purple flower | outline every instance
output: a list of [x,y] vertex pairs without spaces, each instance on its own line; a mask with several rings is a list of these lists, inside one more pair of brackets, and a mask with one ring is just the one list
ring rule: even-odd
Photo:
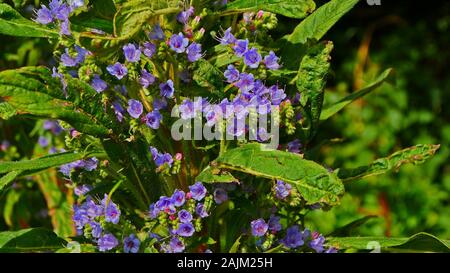
[[250,92],[254,87],[254,78],[253,74],[242,73],[240,76],[240,80],[236,83],[236,86],[244,93]]
[[270,51],[268,55],[264,57],[264,63],[266,67],[267,68],[271,70],[276,70],[280,68],[280,66],[278,63],[279,58],[277,57],[273,51]]
[[70,14],[70,8],[66,3],[62,3],[62,1],[56,0],[52,0],[49,4],[49,6],[53,16],[59,20],[63,21],[68,19],[68,18]]
[[163,109],[167,107],[167,101],[163,98],[161,99],[154,99],[153,104],[153,109],[155,110],[159,110]]
[[36,15],[35,21],[41,24],[46,25],[52,22],[53,22],[53,16],[50,10],[45,5],[41,5],[41,8],[37,10]]
[[173,81],[169,79],[166,83],[161,83],[159,87],[160,87],[160,95],[163,97],[170,98],[173,96],[174,92],[174,86]]
[[262,60],[262,58],[261,56],[256,48],[253,48],[249,50],[244,54],[244,62],[248,67],[253,68],[257,68]]
[[81,207],[74,205],[74,211],[72,219],[75,224],[77,228],[81,229],[82,228],[87,224],[89,223],[89,218],[86,211],[83,207]]
[[203,203],[198,203],[196,206],[195,211],[198,216],[202,218],[208,217],[209,215]]
[[156,148],[152,147],[150,147],[151,154],[154,161],[157,166],[158,167],[159,167],[167,163],[169,166],[170,167],[171,167],[173,163],[173,159],[171,155],[167,153],[163,154],[158,152]]
[[74,191],[75,195],[79,196],[84,195],[86,195],[91,189],[92,191],[92,187],[89,185],[83,184],[85,185],[79,185],[75,187]]
[[332,247],[331,247],[324,252],[325,253],[338,253],[338,250],[336,248]]
[[234,44],[236,42],[236,38],[234,36],[231,32],[231,27],[226,30],[225,31],[223,35],[219,40],[222,45],[227,45]]
[[218,187],[220,188],[216,188],[214,192],[214,199],[217,204],[220,204],[227,201],[228,199],[227,191],[225,189]]
[[68,0],[68,4],[69,3],[71,8],[74,9],[80,8],[80,7],[84,6],[84,0]]
[[193,218],[191,214],[192,213],[190,213],[186,210],[182,210],[178,212],[178,217],[181,223],[189,223],[191,222]]
[[322,253],[324,251],[324,247],[323,245],[325,241],[325,238],[317,232],[314,232],[312,235],[313,239],[308,243],[309,247],[313,249],[318,253]]
[[249,43],[248,39],[244,39],[246,40],[237,40],[235,46],[233,48],[236,56],[241,57],[246,53],[248,49],[248,45]]
[[78,63],[77,59],[73,57],[71,57],[69,53],[69,49],[67,47],[65,50],[65,53],[61,55],[61,61],[64,66],[69,67],[73,67],[77,65]]
[[132,62],[137,62],[140,60],[140,56],[141,52],[134,44],[130,43],[124,46],[123,45],[123,49],[124,55],[127,61]]
[[133,99],[130,99],[128,102],[128,106],[127,111],[131,117],[138,119],[140,116],[143,112],[143,106],[141,102],[137,100]]
[[129,236],[125,238],[123,242],[124,246],[124,253],[136,253],[139,251],[140,243],[139,239],[133,234],[130,234]]
[[151,204],[149,210],[149,214],[151,219],[154,219],[159,215],[160,211],[156,206],[155,204]]
[[262,219],[258,219],[251,222],[252,235],[256,237],[259,237],[264,236],[267,231],[269,227],[269,225]]
[[95,91],[96,90],[99,93],[104,91],[107,87],[107,83],[101,79],[99,75],[94,75],[94,77],[91,83],[91,85]]
[[240,77],[240,73],[239,72],[233,65],[229,65],[224,73],[224,75],[226,78],[228,83],[232,83],[238,81]]
[[114,65],[110,65],[107,67],[107,71],[112,75],[116,77],[116,78],[120,80],[121,79],[128,74],[128,70],[125,66],[118,62],[117,61]]
[[300,149],[302,146],[299,139],[295,139],[287,144],[287,150],[292,153],[300,153],[301,151]]
[[191,119],[195,117],[195,113],[194,104],[191,100],[187,99],[185,99],[179,107],[179,109],[181,116],[182,119],[185,120]]
[[155,45],[150,42],[145,42],[141,48],[141,50],[144,54],[146,56],[149,58],[151,58],[156,52],[156,45]]
[[115,114],[119,122],[121,122],[123,120],[123,116],[124,110],[119,101],[118,102],[117,100],[113,102],[112,105],[114,109]]
[[282,227],[279,221],[280,221],[280,217],[272,215],[269,219],[268,223],[268,227],[270,231],[275,232],[281,231]]
[[283,89],[279,89],[278,86],[274,85],[269,88],[269,89],[271,97],[271,100],[274,105],[278,105],[286,98],[286,94],[285,94]]
[[195,230],[192,224],[190,223],[181,223],[178,228],[176,233],[180,236],[184,237],[188,237],[192,236],[195,231]]
[[77,53],[77,55],[76,59],[78,63],[81,63],[85,61],[86,55],[91,54],[89,51],[77,45],[74,46],[76,47],[74,47]]
[[90,224],[92,231],[91,229],[91,233],[92,237],[96,238],[100,238],[103,230],[100,224],[94,221],[92,221],[88,224]]
[[149,34],[149,38],[153,40],[163,40],[165,39],[165,35],[159,24],[157,24],[152,27],[152,31]]
[[83,166],[84,170],[88,171],[92,171],[96,169],[98,165],[98,159],[94,157],[87,159],[83,161]]
[[155,77],[145,69],[144,68],[141,72],[141,77],[139,78],[139,82],[144,88],[148,88],[147,87],[155,82]]
[[42,136],[41,135],[38,139],[38,144],[42,147],[44,148],[48,146],[49,144],[49,140],[46,138]]
[[290,184],[285,182],[281,180],[277,180],[277,183],[275,187],[276,198],[280,199],[284,199],[291,194],[290,193],[290,192],[292,188]]
[[202,48],[201,44],[199,44],[194,42],[189,45],[186,50],[188,61],[193,62],[194,62],[201,58],[202,56],[202,52],[201,54]]
[[151,111],[153,112],[148,113],[145,117],[145,121],[147,126],[151,128],[156,130],[157,129],[160,127],[160,123],[162,119],[162,116],[159,111],[155,110]]
[[121,213],[120,210],[115,203],[114,204],[112,200],[109,200],[109,202],[107,202],[108,198],[108,196],[109,195],[105,194],[103,201],[102,199],[102,204],[104,208],[105,206],[105,220],[106,222],[110,222],[114,224],[117,224],[119,221]]
[[103,252],[106,251],[110,250],[116,247],[119,243],[117,239],[112,234],[108,233],[99,238],[98,243],[99,250]]
[[71,35],[70,28],[70,24],[68,19],[67,19],[63,21],[61,21],[60,26],[60,33],[61,35],[65,35],[69,36]]
[[280,241],[287,247],[290,248],[296,248],[303,245],[304,243],[302,234],[300,231],[298,226],[293,226],[287,229],[285,238]]
[[176,189],[173,194],[171,198],[171,200],[174,205],[174,206],[178,207],[182,206],[185,202],[185,192],[181,190]]
[[161,196],[159,200],[156,203],[156,208],[160,211],[162,211],[166,213],[172,214],[176,212],[176,210],[172,201],[171,198],[170,198],[166,196]]
[[190,186],[189,187],[192,198],[198,201],[201,201],[205,196],[207,192],[206,188],[203,186],[201,182],[196,182],[194,185]]
[[187,24],[188,22],[189,17],[191,17],[194,13],[194,7],[191,6],[189,9],[181,12],[177,15],[177,21],[183,24]]
[[180,253],[184,251],[185,247],[184,243],[177,237],[173,237],[170,241],[169,246],[170,246],[170,250],[174,253]]
[[104,207],[95,203],[89,195],[86,201],[83,205],[86,211],[87,215],[91,218],[102,216],[104,212]]
[[170,39],[169,42],[169,44],[172,50],[173,50],[177,53],[183,53],[188,45],[189,41],[189,39],[184,37],[184,36],[181,32],[178,34],[173,34]]

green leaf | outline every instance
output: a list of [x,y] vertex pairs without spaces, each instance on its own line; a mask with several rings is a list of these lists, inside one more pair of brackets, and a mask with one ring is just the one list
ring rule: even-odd
[[240,241],[242,237],[242,236],[243,235],[239,236],[235,242],[234,242],[229,251],[229,253],[237,253],[239,249],[240,243]]
[[0,3],[0,33],[2,34],[14,36],[31,37],[56,38],[59,36],[58,32],[50,29],[43,25],[34,22],[23,17],[15,10],[10,6],[6,4]]
[[107,136],[112,132],[102,124],[106,124],[110,127],[118,126],[114,119],[114,114],[111,109],[105,112],[102,107],[101,96],[87,84],[77,79],[66,79],[68,85],[66,89],[68,96],[66,99],[60,80],[52,77],[48,68],[38,67],[25,67],[15,70],[7,70],[0,72],[0,100],[8,103],[17,113],[21,115],[25,114],[40,118],[60,119],[70,124],[78,131],[96,136]]
[[392,251],[415,252],[440,252],[449,253],[450,251],[448,242],[441,240],[430,234],[424,233],[419,233],[407,238],[398,238],[376,237],[331,237],[327,238],[327,245],[333,246],[342,249],[372,250],[375,247],[380,247],[380,251]]
[[350,236],[356,228],[360,227],[361,226],[367,222],[372,219],[376,218],[378,217],[374,215],[370,215],[356,220],[342,227],[337,228],[337,229],[327,236],[328,237],[341,237]]
[[21,172],[22,171],[12,171],[8,173],[0,178],[0,192],[11,183],[19,176],[20,176]]
[[201,181],[204,183],[225,183],[238,182],[238,180],[229,173],[229,172],[218,169],[212,168],[208,166],[197,176],[196,181]]
[[53,232],[49,230],[42,228],[32,228],[16,231],[8,231],[0,232],[0,252],[41,252],[60,249],[66,244],[66,241],[60,238]]
[[415,164],[420,164],[424,162],[429,158],[433,156],[436,152],[439,149],[440,145],[425,144],[420,144],[394,153],[387,157],[378,159],[369,165],[356,168],[352,169],[340,169],[336,170],[339,178],[343,180],[351,180],[360,179],[365,177],[383,174],[393,169],[398,170],[402,165],[410,163]]
[[199,59],[194,65],[193,80],[200,86],[206,88],[211,91],[215,92],[223,90],[223,75],[221,71],[209,62],[203,59]]
[[5,102],[0,102],[0,118],[6,120],[16,115],[17,113],[14,107],[12,107],[9,103]]
[[226,5],[226,14],[241,12],[245,12],[252,11],[256,12],[262,10],[282,15],[287,17],[299,19],[306,17],[306,15],[312,12],[315,8],[315,3],[311,0],[237,0],[230,3]]
[[330,205],[337,205],[341,196],[344,192],[344,187],[342,183],[335,173],[329,171],[320,165],[312,161],[306,160],[296,154],[277,150],[263,150],[261,144],[253,143],[226,151],[223,155],[216,159],[214,164],[217,164],[217,168],[222,168],[241,172],[271,179],[279,179],[291,183],[298,191],[308,204],[323,203]]
[[299,24],[294,30],[286,39],[291,43],[296,44],[300,43],[305,44],[309,38],[310,39],[320,40],[333,25],[356,4],[360,0],[332,0],[319,8]]
[[387,69],[372,82],[367,85],[363,88],[355,92],[336,103],[327,107],[321,112],[320,119],[322,121],[326,120],[341,110],[346,106],[359,98],[364,96],[369,93],[373,91],[383,84],[387,80],[391,77],[393,70],[391,69]]
[[333,42],[327,42],[325,43],[320,43],[310,48],[301,61],[297,77],[296,86],[302,96],[301,99],[302,103],[308,112],[311,119],[312,129],[314,134],[318,126],[324,99],[324,91],[330,67],[330,55],[333,48]]

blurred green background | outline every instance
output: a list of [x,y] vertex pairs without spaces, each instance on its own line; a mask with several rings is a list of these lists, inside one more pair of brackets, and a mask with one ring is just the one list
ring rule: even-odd
[[[450,62],[450,3],[446,1],[434,1],[427,3],[412,3],[408,1],[393,1],[381,0],[381,6],[370,6],[363,0],[324,37],[335,42],[332,64],[332,76],[328,84],[326,103],[331,103],[360,88],[373,79],[385,69],[392,66],[395,70],[395,85],[386,84],[369,95],[357,101],[323,124],[316,139],[333,139],[331,143],[322,146],[317,160],[330,168],[366,165],[377,158],[386,156],[397,150],[421,143],[440,143],[441,148],[434,158],[419,166],[404,166],[400,171],[370,178],[349,184],[341,205],[327,212],[315,211],[308,216],[312,226],[325,234],[356,219],[369,215],[378,216],[359,229],[357,234],[376,236],[409,236],[422,230],[450,240],[450,109],[444,105],[450,100],[450,79],[448,69]],[[53,226],[58,235],[71,235],[74,229],[66,228],[70,218],[71,194],[53,172],[39,177],[39,181],[23,181],[0,195],[0,230],[17,229],[32,226]],[[28,65],[51,64],[52,46],[44,39],[14,38],[0,35],[0,70]],[[5,121],[0,120],[0,141],[7,140],[13,145],[4,151],[0,148],[0,160],[6,160],[36,157],[42,152],[36,143],[42,124],[35,125],[33,121],[18,118]],[[32,15],[32,5],[38,5],[39,1],[16,0],[12,1],[1,1],[15,6],[28,16]],[[284,18],[279,18],[280,28],[289,29],[296,25]],[[317,1],[318,5],[327,1]]]

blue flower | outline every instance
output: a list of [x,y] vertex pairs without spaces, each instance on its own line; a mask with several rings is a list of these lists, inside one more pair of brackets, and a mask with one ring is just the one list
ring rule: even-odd
[[232,65],[228,65],[227,69],[224,73],[224,75],[226,78],[228,83],[232,83],[238,81],[240,77],[240,74],[238,70]]
[[160,87],[160,95],[163,97],[170,98],[173,96],[174,92],[174,86],[173,81],[169,79],[166,83],[161,83],[159,87]]
[[92,191],[92,187],[90,185],[82,184],[84,185],[79,185],[74,188],[74,192],[76,196],[86,195],[91,189]]
[[252,221],[251,224],[252,235],[256,237],[260,237],[265,235],[269,227],[267,223],[262,219],[259,219]]
[[279,89],[277,85],[274,85],[269,88],[269,89],[271,97],[271,100],[274,105],[278,105],[286,98],[286,94],[285,94],[283,89]]
[[177,15],[177,21],[183,24],[187,24],[188,22],[189,17],[191,17],[194,13],[194,7],[191,6],[188,10],[185,10],[181,12]]
[[286,235],[281,241],[286,247],[291,248],[296,248],[303,245],[304,243],[302,234],[300,231],[298,226],[293,226],[289,228],[288,228],[286,232]]
[[193,218],[191,214],[192,213],[190,213],[186,210],[182,210],[178,212],[178,217],[181,223],[189,223],[191,222]]
[[223,35],[219,40],[222,45],[227,45],[234,44],[236,42],[236,38],[234,36],[231,32],[231,27],[226,30],[225,31]]
[[155,45],[150,42],[145,42],[141,48],[141,50],[144,54],[146,56],[149,58],[151,58],[156,52],[156,45]]
[[110,65],[107,67],[107,71],[112,75],[116,77],[116,78],[120,80],[121,79],[128,74],[128,70],[125,66],[118,62],[117,61],[114,65]]
[[276,198],[280,199],[284,199],[291,194],[290,193],[290,192],[292,188],[290,184],[285,182],[281,180],[277,180],[277,183],[275,187]]
[[331,247],[324,252],[325,253],[338,253],[338,250],[336,248],[332,247]]
[[216,188],[214,192],[214,199],[217,204],[220,204],[227,201],[228,199],[227,191],[224,189],[220,187],[218,188]]
[[161,99],[154,99],[153,104],[153,108],[154,110],[158,110],[165,109],[167,106],[167,101],[163,98]]
[[56,0],[52,0],[49,4],[49,6],[53,16],[59,20],[63,21],[67,20],[70,14],[70,8],[66,3],[62,3],[62,1]]
[[121,213],[120,210],[115,203],[111,200],[110,199],[108,203],[107,200],[108,200],[108,196],[106,193],[103,200],[102,199],[102,204],[105,209],[105,220],[106,222],[110,222],[114,224],[117,224],[119,221]]
[[196,206],[195,211],[198,216],[202,218],[208,217],[209,215],[203,203],[198,203]]
[[181,190],[176,189],[173,194],[171,198],[171,200],[174,205],[174,206],[178,207],[182,206],[185,202],[185,192]]
[[246,40],[237,40],[235,46],[233,48],[236,56],[241,57],[246,53],[248,49],[248,45],[249,43],[248,39],[244,39]]
[[119,243],[115,236],[109,233],[106,234],[99,238],[98,243],[99,250],[103,252],[106,251],[110,250],[116,247]]
[[116,117],[120,123],[123,119],[123,114],[125,110],[124,110],[122,106],[118,100],[117,100],[113,102],[112,105],[113,106]]
[[99,160],[95,157],[93,157],[88,159],[87,159],[83,161],[83,166],[84,170],[88,171],[92,171],[96,169],[98,165]]
[[41,8],[37,10],[36,15],[35,21],[41,24],[46,25],[53,22],[53,16],[50,10],[45,5],[41,5]]
[[141,77],[139,78],[139,82],[144,88],[148,88],[147,87],[155,82],[155,78],[153,74],[149,73],[146,69],[143,69],[141,72]]
[[72,219],[78,229],[80,229],[84,227],[85,225],[89,223],[89,217],[85,208],[74,205],[74,211]]
[[160,211],[156,206],[156,205],[152,203],[150,206],[149,211],[149,215],[151,219],[154,219],[159,215]]
[[68,0],[68,2],[70,6],[73,10],[84,6],[84,0]]
[[268,55],[264,57],[264,63],[266,67],[267,68],[271,70],[276,70],[280,68],[280,66],[278,63],[279,58],[277,57],[273,51],[270,51]]
[[176,232],[179,236],[185,237],[189,237],[192,236],[195,231],[195,230],[192,224],[190,223],[181,223],[178,228]]
[[173,237],[170,241],[169,245],[170,247],[171,252],[176,253],[180,253],[184,251],[185,247],[184,243],[177,237]]
[[91,82],[91,85],[95,91],[96,90],[99,93],[104,91],[107,87],[107,83],[101,79],[99,75],[94,75],[94,77]]
[[183,53],[188,45],[189,41],[187,37],[186,39],[183,34],[181,32],[178,34],[173,34],[170,39],[169,42],[169,44],[172,50],[173,50],[177,53]]
[[42,136],[41,135],[38,139],[38,144],[42,147],[44,148],[48,146],[49,144],[49,140],[46,138]]
[[95,203],[89,195],[86,201],[83,205],[83,206],[86,211],[87,215],[91,218],[102,216],[104,212],[104,207]]
[[152,31],[149,34],[149,38],[153,40],[163,40],[165,39],[165,35],[159,24],[157,24],[152,27]]
[[124,253],[136,253],[139,251],[140,243],[139,239],[133,234],[130,234],[129,236],[125,238],[123,242],[124,246]]
[[203,186],[201,182],[196,182],[194,185],[190,186],[189,187],[191,195],[192,198],[198,201],[201,201],[205,196],[207,192],[206,188]]
[[133,99],[130,99],[128,102],[128,106],[127,111],[131,117],[135,118],[139,118],[140,116],[143,112],[143,106],[141,102],[137,100]]
[[92,237],[96,238],[100,238],[103,230],[100,224],[94,221],[92,221],[88,224],[90,224],[92,231],[91,229],[91,233]]
[[191,100],[187,99],[185,99],[179,107],[179,109],[181,116],[182,119],[185,120],[191,119],[195,117],[195,113],[194,104]]
[[302,144],[301,144],[299,139],[295,139],[287,144],[287,150],[292,153],[300,153],[301,151]]
[[255,48],[253,48],[244,53],[244,62],[248,67],[253,68],[257,68],[262,60],[262,58],[257,49]]
[[67,19],[63,21],[61,21],[60,26],[60,33],[61,35],[65,35],[69,36],[71,35],[70,28],[70,24],[68,19]]
[[145,121],[147,126],[151,128],[156,130],[157,129],[160,127],[160,123],[162,119],[162,116],[158,110],[153,110],[152,112],[148,113],[145,117]]
[[195,62],[196,61],[202,57],[202,45],[194,42],[188,46],[186,51],[187,55],[188,61],[193,62]]
[[250,92],[254,87],[254,78],[253,74],[242,73],[240,76],[240,80],[236,83],[236,86],[244,93]]
[[325,238],[317,232],[314,232],[312,236],[313,238],[308,244],[309,247],[313,249],[318,253],[322,253],[324,250],[324,246]]
[[69,53],[69,49],[67,47],[65,50],[65,53],[61,55],[61,61],[64,66],[69,67],[73,67],[79,64],[76,58],[71,56]]
[[273,232],[277,232],[281,230],[282,228],[282,227],[279,221],[280,221],[280,217],[272,215],[271,216],[268,222],[269,230]]
[[124,55],[127,61],[132,62],[137,62],[140,60],[140,56],[141,52],[134,44],[130,43],[124,46],[123,45],[123,49]]
[[156,208],[160,211],[162,211],[169,214],[172,214],[176,212],[176,210],[172,201],[171,198],[170,198],[166,196],[161,196],[159,200],[156,203]]

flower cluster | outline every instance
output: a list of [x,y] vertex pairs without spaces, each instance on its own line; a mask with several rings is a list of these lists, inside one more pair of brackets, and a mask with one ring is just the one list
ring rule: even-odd
[[60,171],[64,176],[69,177],[70,177],[70,175],[73,170],[82,169],[86,171],[92,171],[96,169],[97,169],[98,165],[99,162],[97,158],[93,157],[85,160],[79,160],[71,163],[65,164],[60,167]]
[[[186,192],[176,189],[171,197],[161,196],[157,202],[150,205],[149,215],[151,219],[158,221],[160,225],[166,227],[167,234],[169,234],[168,238],[159,240],[160,246],[160,251],[168,253],[176,253],[184,251],[189,238],[192,237],[195,232],[199,232],[202,228],[202,219],[208,217],[212,204],[212,196],[208,194],[207,189],[203,186],[201,182],[197,182],[193,185],[189,186],[189,192],[185,193]],[[154,236],[159,238],[161,236]]]
[[169,153],[162,153],[158,151],[155,147],[151,146],[149,150],[152,156],[152,158],[157,168],[156,171],[168,174],[171,170],[173,174],[178,172],[180,167],[181,161],[183,157],[181,153],[177,153],[174,157]]
[[35,21],[39,23],[44,25],[55,24],[59,26],[61,35],[71,35],[70,30],[70,26],[69,18],[72,12],[79,8],[84,6],[84,0],[72,0],[67,2],[59,0],[51,0],[48,6],[42,5],[41,4],[41,8],[36,11],[36,16]]

